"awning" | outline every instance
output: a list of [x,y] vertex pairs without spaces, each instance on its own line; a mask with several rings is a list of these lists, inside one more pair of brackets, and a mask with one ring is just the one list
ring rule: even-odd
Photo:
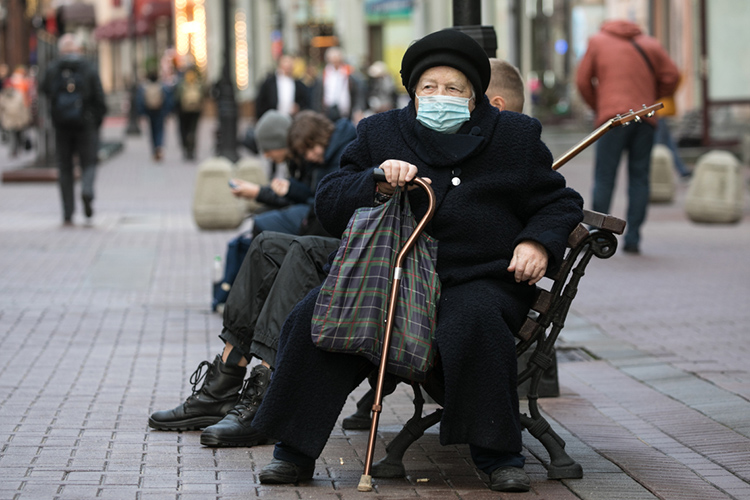
[[135,14],[138,19],[144,18],[150,21],[153,21],[160,17],[172,17],[172,0],[135,0]]
[[[155,24],[159,18],[172,18],[172,0],[130,0],[136,2],[132,5],[135,16],[135,36],[141,36],[154,33]],[[126,38],[130,36],[129,17],[111,20],[97,27],[94,34],[97,39],[106,40],[116,40]]]
[[94,5],[86,3],[73,3],[60,6],[58,9],[58,14],[62,22],[67,25],[94,26],[96,25],[95,11]]
[[[118,40],[128,38],[130,34],[129,18],[118,18],[110,21],[96,28],[94,32],[95,39],[103,40]],[[153,25],[144,19],[139,19],[135,21],[135,36],[142,36],[151,33]]]

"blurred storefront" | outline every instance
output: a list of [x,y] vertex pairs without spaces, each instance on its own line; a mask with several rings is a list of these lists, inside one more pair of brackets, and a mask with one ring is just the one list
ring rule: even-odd
[[[319,68],[326,48],[337,45],[345,51],[348,63],[363,71],[373,61],[383,60],[397,82],[401,56],[412,41],[432,31],[453,25],[453,6],[461,0],[233,0],[227,1],[187,0],[0,0],[0,64],[37,64],[38,43],[49,43],[61,32],[79,32],[92,55],[96,52],[104,86],[108,92],[125,90],[137,74],[173,50],[175,62],[194,61],[212,84],[217,81],[228,58],[237,98],[242,103],[253,101],[258,81],[273,68],[279,53],[286,52]],[[750,0],[510,0],[481,0],[481,25],[494,27],[497,38],[497,56],[518,66],[527,82],[527,112],[548,122],[591,117],[574,88],[575,70],[589,40],[605,19],[622,18],[634,21],[660,40],[682,71],[683,79],[675,97],[679,120],[696,124],[687,134],[706,142],[725,126],[747,118],[750,96],[750,60],[742,55],[750,14]],[[231,31],[229,52],[224,47],[225,16],[229,16]]]
[[160,60],[166,51],[174,45],[173,26],[173,6],[171,0],[115,0],[103,1],[99,0],[98,5],[98,26],[93,34],[99,44],[99,64],[102,81],[105,92],[122,91],[129,87],[135,78],[142,78],[146,71],[158,68]]

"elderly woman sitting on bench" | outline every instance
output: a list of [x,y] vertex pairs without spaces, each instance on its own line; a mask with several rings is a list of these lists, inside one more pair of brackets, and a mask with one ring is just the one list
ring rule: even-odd
[[[490,477],[490,488],[499,491],[527,491],[531,485],[524,467],[516,381],[516,361],[513,331],[519,328],[534,297],[534,284],[561,262],[568,235],[582,218],[582,198],[566,186],[564,178],[551,169],[552,155],[540,139],[540,122],[522,114],[494,109],[484,94],[490,79],[490,62],[478,43],[458,30],[448,29],[425,36],[405,51],[400,76],[412,99],[406,107],[365,118],[360,124],[357,138],[343,153],[340,170],[321,180],[316,195],[316,211],[320,221],[331,234],[340,237],[356,208],[380,203],[417,175],[430,181],[437,199],[437,210],[426,231],[439,241],[437,269],[442,285],[435,337],[444,376],[445,398],[440,437],[442,445],[468,443],[476,466]],[[313,478],[316,458],[320,455],[349,393],[375,368],[363,357],[320,351],[311,342],[310,325],[318,289],[314,290],[294,308],[282,329],[274,379],[252,424],[260,431],[279,440],[274,451],[274,460],[260,471],[261,483],[292,483]],[[420,189],[408,193],[417,218],[426,210],[426,196]],[[375,182],[370,171],[377,165],[385,172],[387,182]]]

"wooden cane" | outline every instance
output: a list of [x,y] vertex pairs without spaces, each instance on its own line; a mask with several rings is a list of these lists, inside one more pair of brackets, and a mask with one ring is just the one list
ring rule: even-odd
[[[421,219],[408,239],[398,254],[393,272],[393,277],[386,318],[386,326],[383,338],[381,355],[375,391],[375,399],[372,408],[373,415],[371,423],[365,462],[365,467],[358,486],[358,491],[367,492],[372,491],[372,481],[371,470],[374,453],[375,443],[380,413],[382,409],[383,389],[387,365],[387,361],[394,322],[400,282],[403,270],[402,266],[405,259],[416,243],[424,228],[433,216],[435,209],[435,196],[430,184],[418,177],[413,179],[410,183],[420,186],[428,194],[428,208],[426,213]],[[373,173],[376,181],[386,181],[382,170],[376,168]]]

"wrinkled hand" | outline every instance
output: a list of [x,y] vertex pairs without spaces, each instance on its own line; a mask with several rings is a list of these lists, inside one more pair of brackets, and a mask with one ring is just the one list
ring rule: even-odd
[[260,185],[239,179],[232,179],[232,182],[237,186],[234,188],[230,188],[231,192],[236,196],[251,199],[256,199],[260,191]]
[[514,273],[515,281],[520,283],[528,280],[529,285],[534,285],[544,277],[548,263],[548,257],[546,249],[540,244],[531,240],[526,240],[519,243],[514,250],[513,257],[507,270]]
[[283,197],[287,195],[289,191],[290,186],[290,182],[288,179],[278,178],[274,178],[271,182],[270,187],[278,196]]
[[[378,182],[378,191],[386,195],[394,193],[397,186],[403,186],[408,182],[412,180],[416,177],[418,170],[416,166],[407,162],[398,160],[391,159],[383,162],[379,167],[384,172],[387,182]],[[432,182],[429,178],[422,178],[429,184]]]

